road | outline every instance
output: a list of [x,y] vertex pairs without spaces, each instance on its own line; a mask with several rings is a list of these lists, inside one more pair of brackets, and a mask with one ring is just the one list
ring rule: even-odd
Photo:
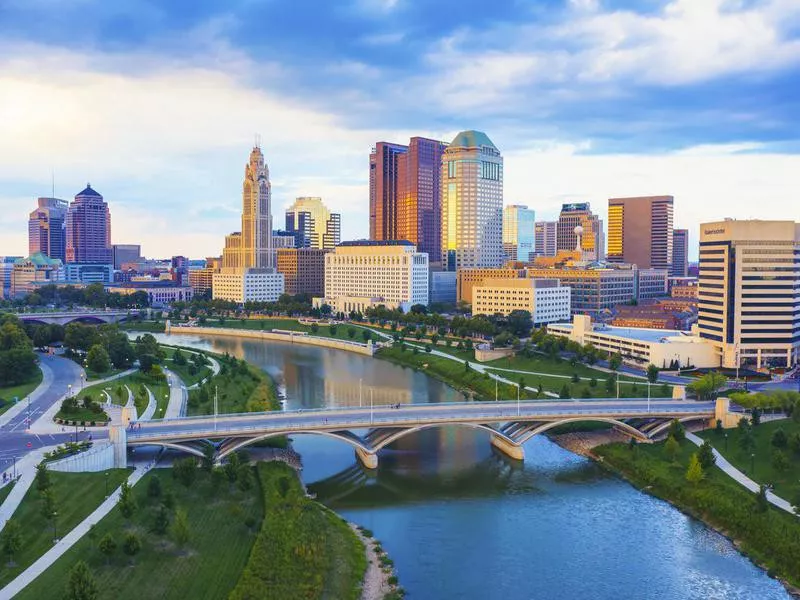
[[190,439],[250,435],[256,432],[295,430],[335,430],[380,427],[406,427],[420,424],[458,422],[477,422],[481,423],[523,420],[552,420],[574,417],[607,416],[618,418],[646,417],[677,417],[708,413],[713,415],[715,404],[711,402],[633,399],[627,400],[605,400],[556,401],[555,402],[525,401],[480,402],[402,405],[400,409],[385,405],[362,408],[357,407],[326,410],[279,412],[220,416],[215,418],[206,416],[169,420],[159,420],[142,423],[140,428],[128,432],[128,442],[141,442],[151,439]]
[[[16,414],[6,418],[0,427],[0,470],[3,470],[17,458],[36,448],[63,443],[75,437],[74,429],[70,432],[38,435],[26,433],[30,422],[34,421],[69,391],[69,385],[76,391],[80,390],[82,369],[74,361],[58,356],[39,354],[44,375],[42,384],[30,396],[30,408],[27,400],[20,400],[21,410],[12,408]],[[79,439],[83,439],[89,434],[79,431]]]

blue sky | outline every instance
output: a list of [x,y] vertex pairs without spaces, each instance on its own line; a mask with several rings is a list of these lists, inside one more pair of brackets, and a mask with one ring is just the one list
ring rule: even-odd
[[529,204],[544,218],[554,217],[563,201],[587,200],[604,215],[607,197],[664,193],[676,196],[676,224],[696,232],[698,222],[726,217],[800,218],[800,4],[795,0],[554,1],[398,0],[303,1],[205,0],[191,2],[0,0],[0,255],[26,252],[25,220],[36,196],[49,194],[52,171],[58,196],[70,198],[90,180],[111,204],[114,243],[141,243],[147,256],[218,255],[226,232],[237,229],[243,167],[255,134],[260,134],[273,181],[273,211],[277,225],[295,195],[318,195],[342,214],[344,237],[363,237],[367,231],[367,168],[370,145],[379,140],[404,142],[413,134],[450,139],[461,129],[485,130],[505,156],[505,202]]

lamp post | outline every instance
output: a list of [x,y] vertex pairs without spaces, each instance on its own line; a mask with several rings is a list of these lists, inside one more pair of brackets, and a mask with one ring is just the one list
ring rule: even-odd
[[16,454],[13,458],[13,469],[14,479],[16,479],[16,465],[17,457]]
[[754,462],[755,454],[753,453],[751,453],[751,476],[755,477],[754,466]]
[[495,379],[495,400],[497,403],[498,399],[498,381],[499,380]]
[[728,448],[728,432],[724,433],[725,445],[725,450],[727,454]]
[[27,398],[28,404],[28,427],[30,427],[31,423],[31,402],[30,393]]
[[651,393],[650,386],[650,382],[648,378],[647,385],[647,394],[648,392],[647,401],[647,411],[649,414],[650,410]]
[[374,412],[373,393],[373,389],[371,386],[370,391],[370,424],[374,423],[373,422]]
[[217,424],[218,402],[218,386],[215,386],[214,408],[214,429],[216,432],[217,428]]
[[105,483],[105,496],[107,499],[108,495],[108,481],[109,473],[107,472],[106,471],[104,475]]
[[362,405],[362,384],[363,380],[361,377],[359,380],[359,406],[361,409]]
[[519,384],[517,387],[517,416],[520,416],[520,412],[521,408],[520,405],[520,393],[521,387]]
[[78,422],[76,419],[75,424],[75,441],[77,444],[78,440]]
[[57,531],[57,512],[55,511],[54,510],[51,516],[53,524],[53,542],[56,543],[58,542]]

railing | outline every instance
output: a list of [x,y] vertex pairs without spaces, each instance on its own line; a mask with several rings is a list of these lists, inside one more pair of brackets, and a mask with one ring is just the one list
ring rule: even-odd
[[573,417],[630,418],[643,416],[658,417],[712,415],[712,410],[663,409],[634,411],[622,409],[588,410],[578,412],[566,410],[542,412],[518,412],[514,409],[432,419],[421,416],[402,418],[368,417],[333,423],[318,422],[320,423],[274,421],[255,425],[230,428],[209,427],[197,430],[180,429],[153,431],[143,430],[133,431],[128,434],[129,441],[136,442],[164,438],[189,436],[193,438],[222,437],[228,435],[254,432],[271,433],[318,430],[358,429],[379,426],[431,425],[464,422],[482,422],[498,420],[548,420]]

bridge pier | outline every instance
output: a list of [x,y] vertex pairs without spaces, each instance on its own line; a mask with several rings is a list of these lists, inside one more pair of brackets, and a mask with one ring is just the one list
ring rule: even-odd
[[509,443],[506,439],[496,435],[492,435],[490,444],[511,458],[522,461],[524,458],[524,450],[522,446]]
[[357,458],[365,468],[370,469],[377,469],[378,465],[378,458],[376,453],[369,453],[359,448],[355,448],[355,453]]
[[113,445],[114,459],[114,468],[127,468],[127,431],[125,427],[119,426],[112,426],[109,430],[109,438]]

